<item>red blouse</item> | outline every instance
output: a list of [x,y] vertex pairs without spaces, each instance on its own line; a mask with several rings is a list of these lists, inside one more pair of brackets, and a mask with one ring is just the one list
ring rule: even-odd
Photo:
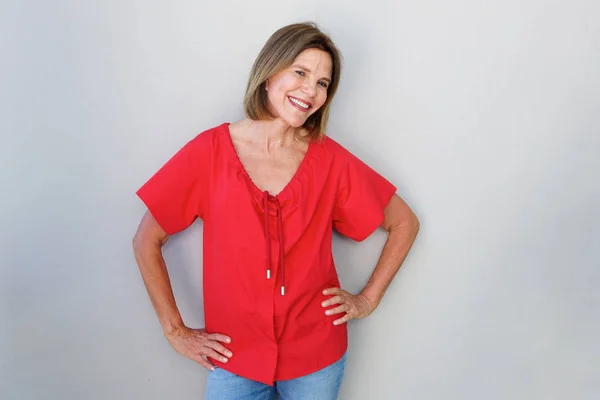
[[321,293],[327,287],[340,287],[332,255],[332,228],[357,241],[366,239],[383,221],[383,211],[397,188],[329,137],[320,142],[311,142],[304,158],[293,178],[281,192],[274,196],[260,190],[251,180],[238,157],[229,133],[228,122],[199,134],[189,142],[136,192],[167,234],[171,235],[186,228],[199,216],[204,222],[203,247],[203,289],[206,331],[226,334],[233,340],[227,346],[234,354],[226,364],[210,359],[215,365],[238,375],[271,385],[276,381],[296,378],[327,367],[341,358],[347,349],[347,325],[332,325],[342,315],[326,316],[320,302],[328,298]]

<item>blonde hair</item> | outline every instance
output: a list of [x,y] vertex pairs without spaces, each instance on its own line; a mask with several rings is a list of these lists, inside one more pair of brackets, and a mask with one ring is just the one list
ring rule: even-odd
[[341,69],[341,54],[330,38],[320,30],[315,23],[308,22],[288,25],[276,31],[268,40],[257,57],[251,70],[244,100],[244,109],[247,117],[253,120],[267,120],[275,118],[269,109],[269,102],[265,88],[265,82],[273,75],[292,65],[298,55],[308,49],[317,49],[327,52],[332,57],[332,72],[331,81],[327,89],[327,98],[322,107],[309,117],[303,126],[309,130],[308,138],[319,140],[325,136],[331,103],[339,84]]

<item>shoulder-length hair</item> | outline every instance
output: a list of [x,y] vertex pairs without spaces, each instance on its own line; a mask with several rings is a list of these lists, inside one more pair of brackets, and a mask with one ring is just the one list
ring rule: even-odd
[[288,25],[276,31],[268,40],[257,57],[251,70],[244,100],[244,109],[247,117],[253,120],[269,120],[275,118],[269,109],[269,102],[265,88],[265,82],[273,75],[292,65],[298,55],[308,49],[318,49],[329,53],[332,59],[332,71],[331,82],[327,89],[327,98],[322,107],[309,117],[303,126],[309,130],[308,138],[319,140],[325,136],[331,102],[339,85],[341,69],[341,54],[329,36],[320,31],[316,24],[311,22]]

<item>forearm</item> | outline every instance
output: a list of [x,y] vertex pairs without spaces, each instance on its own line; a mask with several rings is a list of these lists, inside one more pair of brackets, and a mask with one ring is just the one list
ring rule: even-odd
[[385,292],[404,261],[416,237],[419,227],[419,223],[416,217],[408,220],[398,225],[389,231],[388,238],[382,252],[377,264],[367,284],[361,293],[376,307],[380,302]]
[[176,304],[167,270],[161,249],[161,245],[152,243],[136,243],[134,240],[134,252],[143,280],[151,301],[166,336],[184,324]]

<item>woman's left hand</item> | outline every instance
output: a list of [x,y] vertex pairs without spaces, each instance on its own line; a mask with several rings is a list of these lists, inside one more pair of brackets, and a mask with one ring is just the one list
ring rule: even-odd
[[323,290],[323,294],[334,296],[322,302],[322,307],[326,308],[335,305],[339,306],[324,311],[327,316],[345,313],[341,318],[334,320],[334,325],[339,325],[353,319],[366,317],[372,313],[378,305],[373,301],[362,294],[354,295],[342,289],[335,287]]

